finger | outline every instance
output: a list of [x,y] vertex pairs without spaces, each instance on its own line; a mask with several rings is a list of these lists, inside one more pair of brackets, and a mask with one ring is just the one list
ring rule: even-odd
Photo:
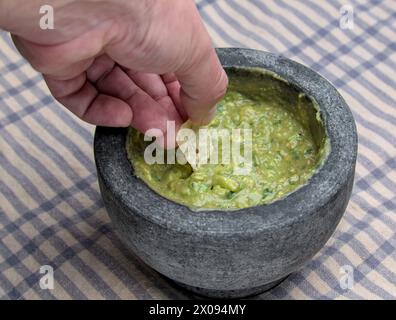
[[169,120],[176,121],[178,125],[181,119],[182,120],[177,108],[173,100],[169,94],[168,89],[160,75],[151,73],[146,73],[127,71],[127,73],[135,84],[141,88],[145,92],[167,110]]
[[87,79],[93,83],[96,83],[99,79],[104,77],[106,75],[114,68],[115,64],[115,62],[105,54],[103,54],[95,59],[94,61],[91,65],[87,70]]
[[82,75],[70,80],[57,80],[47,76],[44,77],[51,92],[57,100],[69,109],[73,113],[83,120],[96,125],[120,127],[124,127],[129,126],[132,121],[133,116],[132,111],[129,105],[123,101],[117,98],[99,93],[93,85],[87,81],[84,73]]
[[209,47],[202,52],[200,56],[185,69],[175,73],[178,80],[181,86],[181,90],[180,94],[181,102],[185,109],[190,119],[197,124],[207,124],[213,118],[215,111],[215,105],[225,94],[228,84],[228,78],[213,48]]
[[133,80],[133,82],[149,95],[155,100],[157,101],[164,97],[168,95],[167,89],[162,79],[158,74],[127,71],[128,76]]
[[141,132],[145,133],[151,129],[159,129],[163,134],[167,134],[167,121],[175,121],[179,126],[182,121],[179,115],[176,115],[170,111],[172,108],[163,106],[158,102],[156,101],[132,81],[132,80],[120,67],[116,66],[112,71],[102,78],[96,83],[96,86],[101,92],[118,97],[128,103],[132,109],[134,116],[132,120],[131,125]]
[[178,132],[184,121],[178,112],[173,101],[170,96],[166,96],[157,101],[163,109],[167,112],[168,120],[167,128],[166,133],[163,138],[163,140],[158,139],[158,142],[164,147],[168,149],[172,149],[176,147],[176,133]]
[[180,97],[180,91],[181,87],[174,73],[169,73],[161,76],[164,83],[167,88],[168,94],[171,98],[182,119],[184,122],[188,120],[188,116],[183,106],[182,105]]
[[65,97],[74,93],[81,89],[85,83],[87,79],[85,73],[81,73],[77,76],[66,80],[59,80],[48,75],[43,75],[43,76],[52,95],[57,99]]
[[129,126],[132,122],[133,117],[133,113],[129,105],[120,99],[108,95],[102,94],[98,94],[86,111],[82,119],[83,120],[90,123],[103,126],[120,127],[125,127]]

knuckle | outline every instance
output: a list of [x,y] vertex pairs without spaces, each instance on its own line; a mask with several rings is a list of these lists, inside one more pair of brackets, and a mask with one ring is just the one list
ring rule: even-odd
[[215,90],[214,95],[217,100],[220,100],[225,94],[227,90],[228,86],[228,77],[225,71],[221,67],[221,70],[219,78],[215,86]]
[[228,83],[228,79],[227,75],[224,70],[225,69],[221,69],[211,88],[212,94],[211,92],[210,98],[212,99],[211,104],[215,104],[216,103],[223,98],[227,91]]

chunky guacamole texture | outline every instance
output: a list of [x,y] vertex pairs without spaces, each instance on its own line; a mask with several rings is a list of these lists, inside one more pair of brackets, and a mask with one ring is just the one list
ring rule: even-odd
[[325,159],[329,146],[317,104],[304,94],[276,75],[256,69],[228,69],[230,83],[228,91],[222,101],[218,103],[216,116],[207,128],[231,129],[240,128],[252,128],[252,167],[248,175],[235,175],[235,163],[204,164],[194,169],[188,164],[146,164],[143,155],[145,147],[152,142],[143,142],[143,135],[130,127],[127,137],[127,152],[134,169],[134,174],[140,178],[151,188],[164,197],[189,207],[194,210],[204,210],[211,209],[230,210],[266,204],[285,196],[306,182]]

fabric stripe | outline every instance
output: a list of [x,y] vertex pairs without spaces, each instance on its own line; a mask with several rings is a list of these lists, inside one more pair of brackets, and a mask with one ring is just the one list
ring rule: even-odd
[[[285,0],[198,0],[197,6],[216,46],[250,47],[279,53],[313,68],[333,83],[350,106],[357,123],[359,138],[359,150],[353,194],[345,214],[335,233],[325,246],[304,268],[290,276],[280,286],[253,299],[396,299],[396,159],[396,81],[394,77],[396,65],[396,8],[393,0],[352,0],[348,2],[354,9],[355,26],[353,30],[342,30],[339,25],[341,1]],[[118,239],[105,212],[98,188],[92,152],[93,127],[82,122],[56,103],[49,93],[42,78],[17,53],[8,34],[0,31],[0,299],[183,299],[194,297],[179,289],[145,265],[125,248]],[[53,265],[55,272],[55,290],[41,290],[39,286],[39,267],[45,264]],[[340,285],[341,271],[344,266],[353,267],[354,283],[352,289],[342,289]]]

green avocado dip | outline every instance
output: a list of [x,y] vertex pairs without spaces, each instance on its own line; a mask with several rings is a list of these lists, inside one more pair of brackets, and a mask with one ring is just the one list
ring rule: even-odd
[[218,103],[215,118],[204,128],[217,129],[227,129],[250,128],[252,133],[251,146],[251,171],[246,175],[235,174],[235,163],[207,163],[193,169],[189,163],[183,164],[148,164],[143,157],[145,148],[152,142],[143,140],[143,135],[131,127],[128,132],[126,145],[128,157],[133,165],[135,175],[140,178],[152,189],[165,198],[187,206],[193,210],[232,210],[266,204],[285,196],[305,184],[315,171],[323,162],[329,152],[329,145],[317,103],[273,73],[259,69],[227,68],[230,84],[225,97]]

